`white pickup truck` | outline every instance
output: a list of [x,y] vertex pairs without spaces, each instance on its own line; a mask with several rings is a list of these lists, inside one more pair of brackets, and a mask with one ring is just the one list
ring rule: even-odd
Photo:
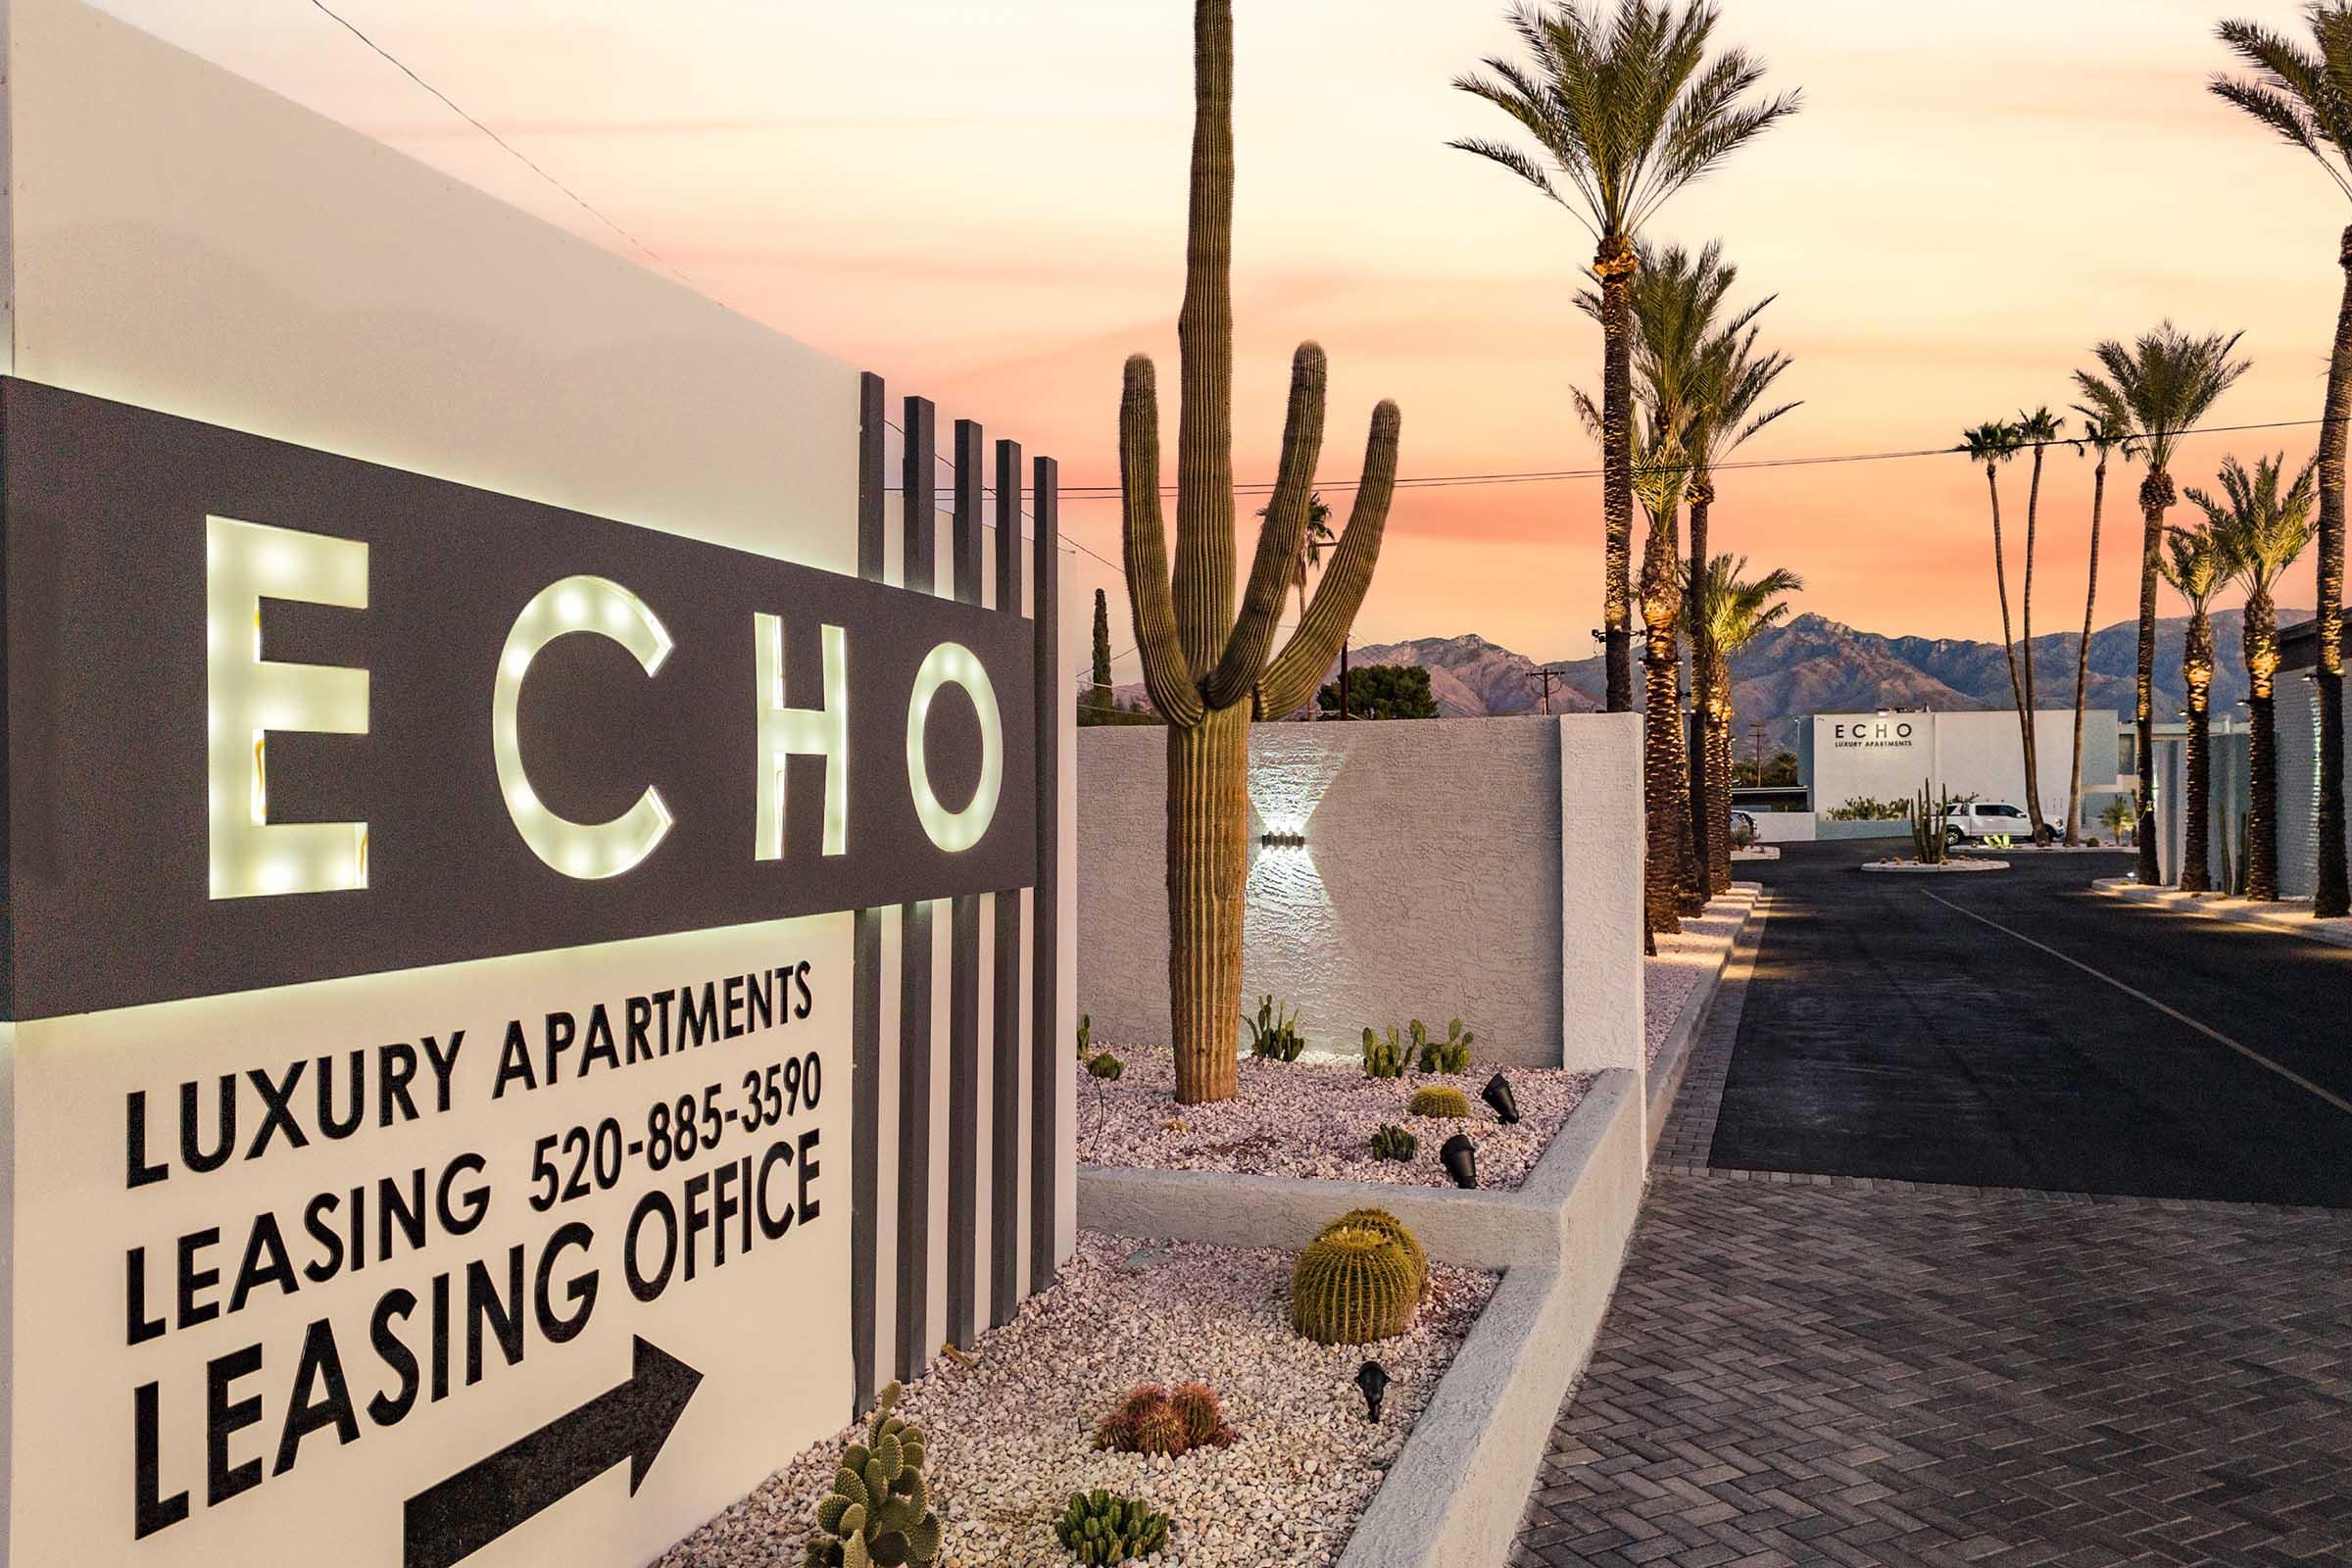
[[[2034,842],[2032,820],[2022,808],[2003,802],[1978,802],[1952,804],[1943,818],[1946,843],[1955,845],[2001,837],[2015,845]],[[2051,830],[2045,827],[2044,834],[2049,837]]]

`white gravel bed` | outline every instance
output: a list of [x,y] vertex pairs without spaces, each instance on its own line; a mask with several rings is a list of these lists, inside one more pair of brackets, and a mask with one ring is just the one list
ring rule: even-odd
[[1859,868],[1862,872],[1917,875],[1960,874],[2005,870],[2011,867],[2007,859],[1969,858],[1933,863],[1910,859],[1893,859],[1863,862]]
[[[1013,1321],[981,1337],[971,1365],[945,1358],[906,1389],[898,1412],[925,1429],[929,1493],[944,1528],[941,1568],[1049,1568],[1073,1561],[1052,1531],[1071,1493],[1101,1488],[1145,1498],[1171,1519],[1168,1548],[1147,1561],[1167,1568],[1324,1568],[1334,1562],[1496,1282],[1494,1276],[1433,1263],[1428,1298],[1408,1334],[1369,1347],[1318,1347],[1289,1327],[1290,1251],[1136,1241],[1086,1232],[1056,1286],[1024,1303]],[[842,1446],[864,1436],[860,1425],[802,1454],[745,1498],[660,1558],[655,1568],[799,1568],[814,1508],[828,1491]],[[1095,1428],[1135,1384],[1199,1381],[1213,1387],[1239,1441],[1171,1459],[1094,1450]],[[1380,1424],[1368,1423],[1354,1375],[1365,1358],[1377,1358],[1392,1377]]]
[[[1098,1081],[1079,1075],[1077,1159],[1084,1164],[1160,1170],[1198,1170],[1451,1187],[1439,1159],[1440,1147],[1456,1132],[1466,1132],[1475,1144],[1479,1187],[1488,1190],[1515,1190],[1589,1089],[1593,1075],[1556,1069],[1503,1066],[1523,1120],[1504,1126],[1478,1098],[1496,1067],[1476,1063],[1463,1075],[1408,1073],[1403,1078],[1368,1079],[1357,1058],[1311,1058],[1285,1063],[1242,1057],[1238,1099],[1188,1107],[1174,1102],[1174,1056],[1166,1047],[1112,1046],[1126,1066],[1123,1076],[1098,1093]],[[1415,1089],[1446,1084],[1461,1091],[1473,1113],[1465,1119],[1412,1116],[1405,1106]],[[1402,1162],[1375,1158],[1367,1141],[1383,1122],[1402,1126],[1419,1141],[1414,1156]]]
[[1720,969],[1724,956],[1736,938],[1744,906],[1720,899],[1711,903],[1703,915],[1683,917],[1681,932],[1658,937],[1656,954],[1643,959],[1645,994],[1645,1062],[1654,1063],[1686,1005],[1692,1000],[1703,977]]

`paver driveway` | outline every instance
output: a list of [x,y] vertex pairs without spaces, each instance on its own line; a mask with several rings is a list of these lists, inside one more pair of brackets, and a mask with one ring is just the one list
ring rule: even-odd
[[[2159,1124],[2160,1158],[2128,1146],[2135,1118],[2110,1105],[2067,1109],[2067,1088],[2036,1061],[2000,1058],[2000,1039],[1956,1026],[1930,1037],[1807,1029],[1827,995],[1857,981],[1838,964],[1841,885],[1797,858],[1773,891],[1753,971],[1736,961],[1668,1126],[1659,1168],[1593,1360],[1561,1415],[1512,1560],[1518,1565],[1923,1564],[2352,1564],[2352,1210],[2131,1195],[2255,1183],[2335,1201],[2342,1169],[2297,1179],[2307,1160],[2352,1162],[2352,1116],[2321,1102],[2258,1155]],[[2207,1137],[2244,1139],[2233,1108],[2268,1103],[2282,1080],[2211,1040],[2200,1061],[2166,1016],[2094,980],[2113,1022],[2069,1032],[2063,1049],[2096,1062],[2138,1042],[2176,1085],[2199,1080],[2225,1113]],[[1907,956],[1871,977],[1897,1017],[2022,956],[1971,939],[1949,964],[1877,898],[1842,902],[1872,931],[1843,945],[1865,968],[1891,943]],[[2176,915],[2125,981],[2193,1017],[2228,1001],[2198,983],[2216,960],[2161,949],[2238,933]],[[2352,1002],[2352,964],[2277,937],[2254,956],[2287,970],[2283,1014]],[[2352,1030],[2328,1030],[2343,1059],[2314,1058],[2308,1038],[2247,1024],[2250,1008],[2227,1017],[2230,1038],[2326,1088],[2352,1074]],[[2082,999],[2036,994],[2050,978],[2031,965],[2003,980],[2004,1007],[2034,1030],[2085,1014]],[[1872,1172],[1925,1168],[2022,1182],[2048,1171],[2103,1193],[1917,1183]],[[2034,885],[2021,879],[1989,912],[2008,928],[2071,953],[2076,936],[2034,923]],[[2043,894],[2096,931],[2097,911],[2070,902],[2088,870],[2034,866]],[[1869,1131],[1872,1101],[1910,1108],[1902,1139],[1835,1136],[1844,1126]],[[1760,1149],[1792,1171],[1720,1168]],[[2094,942],[2079,955],[2114,975],[2113,955]],[[2082,1094],[2118,1093],[2091,1071]],[[2038,1103],[2004,1105],[2004,1087]]]

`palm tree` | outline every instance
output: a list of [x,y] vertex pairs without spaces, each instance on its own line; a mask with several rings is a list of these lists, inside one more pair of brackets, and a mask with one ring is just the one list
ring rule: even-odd
[[[2023,445],[2019,426],[2006,421],[1988,421],[1964,432],[1958,449],[1974,464],[1983,464],[1987,476],[1998,597],[2000,606],[2005,661],[2022,733],[2022,754],[2028,769],[2029,797],[2034,793],[2031,787],[2032,717],[2021,678],[2006,589],[2005,557],[1997,477],[1999,466],[2012,459]],[[2040,837],[2037,813],[2034,820],[2036,838]],[[2038,813],[2037,804],[2031,809]]]
[[2198,527],[2168,529],[2166,558],[2160,562],[2160,574],[2188,604],[2192,614],[2184,645],[2182,671],[2185,689],[2186,752],[2180,888],[2188,892],[2210,892],[2209,863],[2210,760],[2209,727],[2210,690],[2215,668],[2215,645],[2209,613],[2210,601],[2233,573],[2227,535],[2210,521]]
[[[1708,772],[1724,780],[1725,788],[1715,814],[1728,818],[1729,783],[1732,770],[1732,721],[1734,716],[1729,660],[1768,629],[1785,619],[1791,609],[1782,596],[1803,591],[1803,582],[1794,572],[1779,567],[1751,581],[1743,576],[1748,562],[1725,553],[1698,564],[1690,601],[1690,628],[1694,647],[1702,638],[1715,655],[1699,672],[1697,700],[1701,718],[1701,749]],[[1729,820],[1716,836],[1723,846],[1723,888],[1729,885]]]
[[2037,739],[2034,716],[2038,708],[2033,665],[2032,598],[2039,485],[2047,447],[2059,439],[2065,421],[2043,406],[2030,413],[2022,411],[2015,426],[2020,440],[2033,448],[2033,469],[2030,484],[2021,601],[2021,652],[2025,760],[2029,814],[2034,843],[2043,843],[2053,836],[2045,821],[2039,790]]
[[[1299,615],[1302,623],[1307,609],[1306,588],[1311,571],[1319,566],[1322,551],[1337,542],[1329,524],[1334,512],[1318,491],[1311,492],[1307,507],[1307,518],[1298,556],[1294,564],[1293,577],[1299,604]],[[1261,519],[1270,518],[1271,506],[1259,509],[1257,514]]]
[[[2317,460],[2319,470],[2317,579],[2318,689],[2320,712],[2318,848],[2313,914],[2319,918],[2352,914],[2352,879],[2347,876],[2343,674],[2347,426],[2352,419],[2352,225],[2340,236],[2337,263],[2346,274],[2329,364]],[[2305,12],[2315,49],[2311,52],[2249,22],[2224,22],[2218,28],[2221,40],[2263,74],[2250,81],[2215,76],[2211,89],[2311,155],[2348,200],[2352,195],[2352,5],[2314,3]]]
[[2226,461],[2218,478],[2224,493],[2220,501],[2192,487],[2187,493],[2221,540],[2228,564],[2248,595],[2243,612],[2243,650],[2248,681],[2249,742],[2246,898],[2262,902],[2278,901],[2277,752],[2273,685],[2279,659],[2274,591],[2279,578],[2313,540],[2316,463],[2306,465],[2282,495],[2279,490],[2284,460],[2282,454],[2259,461],[2250,474],[2234,456]]
[[[1735,357],[1754,344],[1750,324],[1769,298],[1719,324],[1717,319],[1739,270],[1722,259],[1720,244],[1710,243],[1694,256],[1678,245],[1654,251],[1644,242],[1637,247],[1639,267],[1632,288],[1632,312],[1637,333],[1634,364],[1642,406],[1654,431],[1678,432],[1673,443],[1687,471],[1676,476],[1686,497],[1698,474],[1700,454],[1692,439],[1701,438],[1709,405],[1724,399]],[[1678,883],[1680,907],[1684,913],[1702,913],[1713,883],[1703,831],[1707,810],[1688,755],[1670,791],[1645,798],[1645,810],[1687,825],[1688,857]],[[1588,288],[1578,294],[1578,306],[1598,320],[1606,309],[1601,295]],[[1693,501],[1691,560],[1703,545],[1704,512]],[[1636,493],[1657,494],[1653,474],[1637,472]],[[1671,640],[1689,612],[1686,602],[1663,632]],[[1589,425],[1601,416],[1581,393],[1579,407]],[[1723,845],[1724,883],[1728,888],[1728,830]],[[1682,710],[1679,696],[1671,710],[1679,732]],[[1667,537],[1675,538],[1675,518],[1668,517]],[[1645,625],[1648,619],[1646,581],[1643,590]],[[1680,661],[1676,650],[1673,664],[1679,680]]]
[[2082,805],[2082,762],[2088,652],[2095,610],[2099,539],[2105,480],[2111,454],[2119,450],[2128,460],[2134,455],[2128,413],[2117,405],[2092,406],[2077,404],[2074,411],[2082,417],[2083,434],[2073,443],[2078,453],[2087,449],[2095,454],[2093,506],[2090,520],[2089,558],[2083,629],[2078,645],[2072,757],[2065,844],[2078,844]]
[[2157,578],[2165,514],[2177,498],[2169,465],[2181,433],[2194,426],[2248,367],[2248,362],[2231,358],[2240,333],[2213,334],[2191,339],[2167,319],[2129,347],[2117,340],[2101,341],[2092,351],[2104,374],[2077,370],[2077,385],[2092,406],[2125,410],[2149,467],[2140,487],[2143,532],[2135,688],[2136,761],[2141,777],[2136,875],[2141,883],[2153,886],[2161,880],[2153,824],[2153,684]]
[[[1706,371],[1693,398],[1690,426],[1684,437],[1691,467],[1688,489],[1690,583],[1687,612],[1691,627],[1693,679],[1702,705],[1712,682],[1722,681],[1728,689],[1727,654],[1716,645],[1712,620],[1697,612],[1704,572],[1709,566],[1709,520],[1714,498],[1713,466],[1765,426],[1799,406],[1793,402],[1760,410],[1759,404],[1791,362],[1783,354],[1757,352],[1757,330],[1746,323],[1770,301],[1769,297],[1712,339],[1704,356]],[[1710,895],[1728,891],[1731,883],[1729,806],[1731,795],[1729,736],[1720,755],[1701,745],[1691,804],[1694,843],[1699,847],[1703,880]]]
[[1538,155],[1509,142],[1468,136],[1449,143],[1514,172],[1577,219],[1596,242],[1592,271],[1602,289],[1604,356],[1601,435],[1604,529],[1604,621],[1607,710],[1624,712],[1632,708],[1630,606],[1633,519],[1632,279],[1640,265],[1633,245],[1643,225],[1669,198],[1800,105],[1797,92],[1751,100],[1763,73],[1762,63],[1737,47],[1707,57],[1718,11],[1705,0],[1561,1],[1548,6],[1521,4],[1508,19],[1530,59],[1488,58],[1483,72],[1457,76],[1454,86],[1497,106],[1536,141]]

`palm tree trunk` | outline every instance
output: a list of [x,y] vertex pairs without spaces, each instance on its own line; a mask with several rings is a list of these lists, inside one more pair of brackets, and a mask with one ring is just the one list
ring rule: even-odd
[[2005,582],[2005,565],[1996,468],[1988,461],[1986,470],[1990,499],[1997,589],[2000,607],[2004,654],[2016,710],[2021,724],[2021,759],[2026,768],[2030,787],[2032,776],[2032,720],[2026,707],[2025,690],[2021,682]]
[[2075,687],[2072,760],[2065,843],[2071,846],[2078,843],[2082,809],[2082,764],[2088,646],[2091,639],[2096,593],[2099,532],[2108,457],[2102,448],[2094,471],[2094,497],[2090,527],[2090,553],[2083,628],[2078,651],[2077,682]]
[[1695,748],[1691,743],[1691,719],[1695,705],[1687,705],[1679,631],[1681,584],[1676,584],[1678,629],[1674,658],[1676,760],[1677,764],[1673,809],[1678,836],[1680,864],[1677,878],[1681,914],[1692,917],[1703,915],[1709,896],[1705,885],[1704,862],[1691,831]]
[[1249,708],[1237,705],[1208,712],[1198,726],[1169,726],[1167,749],[1167,870],[1170,912],[1169,968],[1178,1102],[1188,1104],[1234,1099],[1238,1092],[1236,1033],[1240,1009],[1247,852]]
[[1611,712],[1631,711],[1633,705],[1631,652],[1631,558],[1633,533],[1631,344],[1633,336],[1631,286],[1638,262],[1631,240],[1621,234],[1604,238],[1596,253],[1593,270],[1601,284],[1604,348],[1602,448],[1604,534],[1604,601],[1605,709]]
[[2352,883],[2347,874],[2342,637],[2346,554],[2346,476],[2347,421],[2352,419],[2352,227],[2346,227],[2339,245],[2339,263],[2346,274],[2327,386],[2325,419],[2319,441],[2320,510],[2317,537],[2320,760],[2314,915],[2323,918],[2352,913]]
[[2169,474],[2156,469],[2143,478],[2140,495],[2143,508],[2143,540],[2135,677],[2136,766],[2139,779],[2139,816],[2135,827],[2137,858],[2135,873],[2141,884],[2154,887],[2162,881],[2154,828],[2153,686],[2156,637],[2157,587],[2164,514],[2176,496]]
[[2249,794],[2246,860],[2248,900],[2275,903],[2279,897],[2278,874],[2278,770],[2273,681],[2278,656],[2275,607],[2267,592],[2250,595],[2243,612],[2243,640],[2249,686]]
[[2187,892],[2210,892],[2209,872],[2210,749],[2209,729],[2210,682],[2214,662],[2212,630],[2203,607],[2197,606],[2187,635],[2183,664],[2186,689],[2186,721],[2183,842],[2179,876],[2180,889]]
[[2023,731],[2027,804],[2034,841],[2038,844],[2046,837],[2046,826],[2038,785],[2037,740],[2034,715],[2037,705],[2033,666],[2032,596],[2039,489],[2046,447],[2035,444],[2030,491],[2021,600],[2023,690],[2021,715]]
[[1705,821],[1707,879],[1711,895],[1727,894],[1732,883],[1729,809],[1732,761],[1732,702],[1727,659],[1710,639],[1705,671],[1698,679],[1703,715],[1702,772],[1710,779],[1709,797],[1715,804]]
[[1699,720],[1700,740],[1691,759],[1690,804],[1690,836],[1697,858],[1696,884],[1707,898],[1722,890],[1714,887],[1711,822],[1728,816],[1728,794],[1710,774],[1709,748],[1705,742],[1706,711],[1712,695],[1708,677],[1711,637],[1700,612],[1700,591],[1706,564],[1712,493],[1706,472],[1694,471],[1689,493],[1689,549],[1684,590],[1684,618],[1690,634],[1694,711]]
[[1681,884],[1688,835],[1677,787],[1684,763],[1678,695],[1676,624],[1681,591],[1673,545],[1673,514],[1652,518],[1642,582],[1645,628],[1643,778],[1645,825],[1644,904],[1649,934],[1680,931]]

